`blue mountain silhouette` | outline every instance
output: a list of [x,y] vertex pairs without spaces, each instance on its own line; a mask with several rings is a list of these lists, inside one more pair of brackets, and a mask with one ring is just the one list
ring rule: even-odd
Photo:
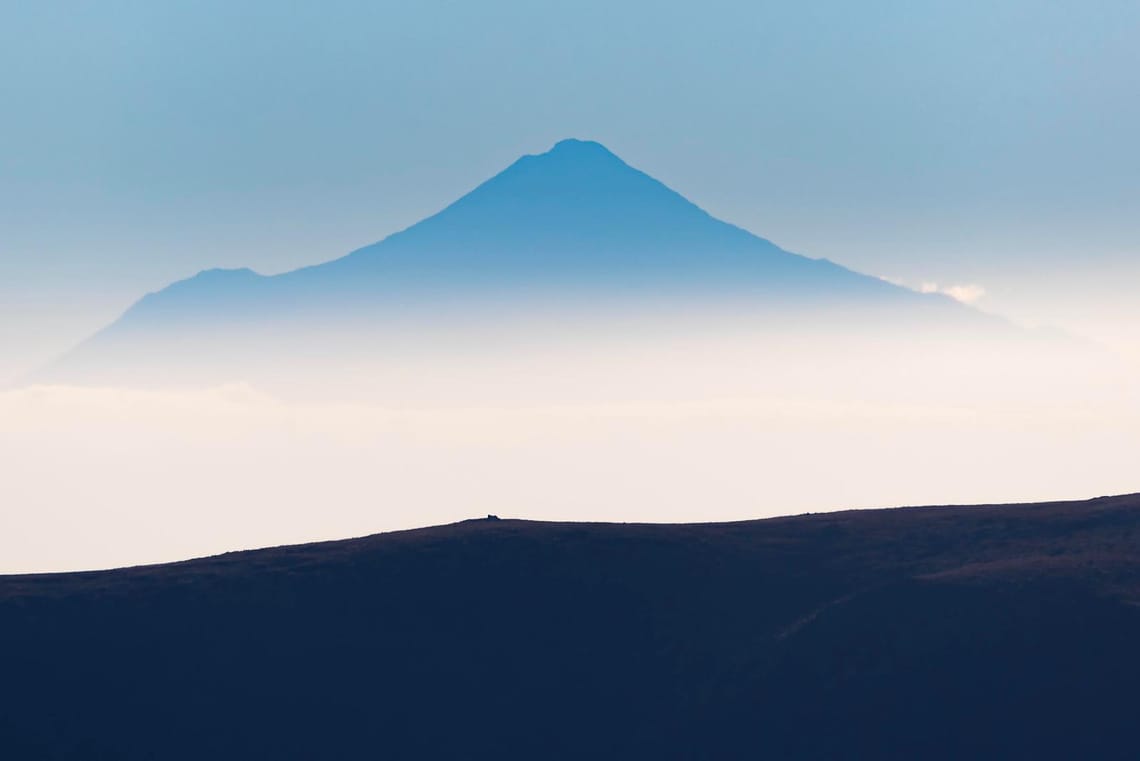
[[662,183],[625,163],[598,142],[568,139],[542,154],[525,156],[438,213],[406,229],[336,260],[273,276],[262,276],[248,269],[206,271],[147,296],[56,366],[65,368],[81,359],[106,358],[143,336],[157,340],[190,333],[207,342],[212,335],[233,334],[249,328],[287,330],[299,325],[314,333],[350,322],[414,327],[416,316],[450,311],[468,316],[507,305],[543,304],[588,311],[618,305],[630,309],[643,302],[686,309],[705,305],[755,311],[792,309],[799,313],[870,306],[913,319],[916,314],[972,321],[979,314],[938,294],[919,294],[827,261],[793,254],[745,230],[715,218]]

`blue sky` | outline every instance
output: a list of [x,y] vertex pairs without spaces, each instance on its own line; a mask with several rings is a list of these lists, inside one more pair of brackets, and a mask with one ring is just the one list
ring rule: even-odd
[[0,376],[40,361],[101,326],[143,293],[210,266],[247,266],[270,273],[338,256],[434,212],[523,153],[541,152],[563,136],[594,138],[719,216],[794,250],[911,284],[978,285],[985,309],[1118,340],[1140,328],[1129,290],[1140,275],[1140,48],[1140,5],[1130,1],[864,2],[440,2],[42,2],[0,5]]

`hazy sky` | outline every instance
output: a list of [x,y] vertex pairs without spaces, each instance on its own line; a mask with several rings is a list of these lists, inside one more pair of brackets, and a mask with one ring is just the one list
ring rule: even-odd
[[101,326],[146,291],[212,266],[248,266],[271,273],[330,258],[395,231],[440,208],[517,157],[569,136],[594,138],[714,213],[793,250],[906,282],[981,286],[984,308],[1123,340],[1140,331],[1140,309],[1130,306],[1140,271],[1140,5],[1133,0],[885,2],[648,1],[551,3],[516,0],[384,2],[186,1],[0,2],[0,377],[38,362]]
[[[1140,156],[1140,4],[1135,0],[645,1],[553,3],[518,0],[382,2],[256,0],[0,1],[0,382],[38,364],[103,326],[143,294],[206,268],[248,266],[269,274],[340,256],[432,214],[517,158],[570,136],[595,139],[712,212],[793,250],[911,285],[979,296],[978,306],[1026,321],[1049,323],[1140,349]],[[541,518],[679,520],[735,518],[847,506],[1072,497],[1131,490],[1138,429],[1130,373],[1100,373],[1076,363],[1075,376],[1118,380],[1118,396],[1054,395],[1050,371],[1026,381],[995,377],[1000,403],[988,410],[887,399],[747,399],[637,406],[401,413],[378,407],[287,406],[242,387],[171,394],[81,389],[0,390],[0,505],[0,571],[100,566],[431,523],[490,512]],[[908,375],[883,365],[884,387],[921,392],[943,370]],[[977,361],[962,368],[986,383],[1002,372]]]

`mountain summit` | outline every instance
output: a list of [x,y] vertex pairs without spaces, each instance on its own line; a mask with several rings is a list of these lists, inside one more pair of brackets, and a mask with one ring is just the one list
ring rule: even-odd
[[472,275],[491,269],[500,277],[563,278],[571,274],[604,282],[606,278],[676,276],[680,267],[687,278],[725,266],[788,263],[803,259],[784,252],[769,242],[716,219],[662,183],[625,163],[600,143],[570,139],[559,142],[547,153],[525,156],[437,214],[374,245],[366,247],[333,264],[333,269],[372,266],[402,271],[430,269],[432,278],[465,271]]

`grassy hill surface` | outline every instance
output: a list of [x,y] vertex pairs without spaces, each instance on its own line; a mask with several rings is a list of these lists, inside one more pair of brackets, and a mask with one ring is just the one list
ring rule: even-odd
[[1135,758],[1140,686],[1140,494],[1072,503],[842,512],[726,524],[632,525],[482,520],[336,542],[250,551],[174,564],[89,573],[0,577],[0,756],[13,759],[810,758]]

